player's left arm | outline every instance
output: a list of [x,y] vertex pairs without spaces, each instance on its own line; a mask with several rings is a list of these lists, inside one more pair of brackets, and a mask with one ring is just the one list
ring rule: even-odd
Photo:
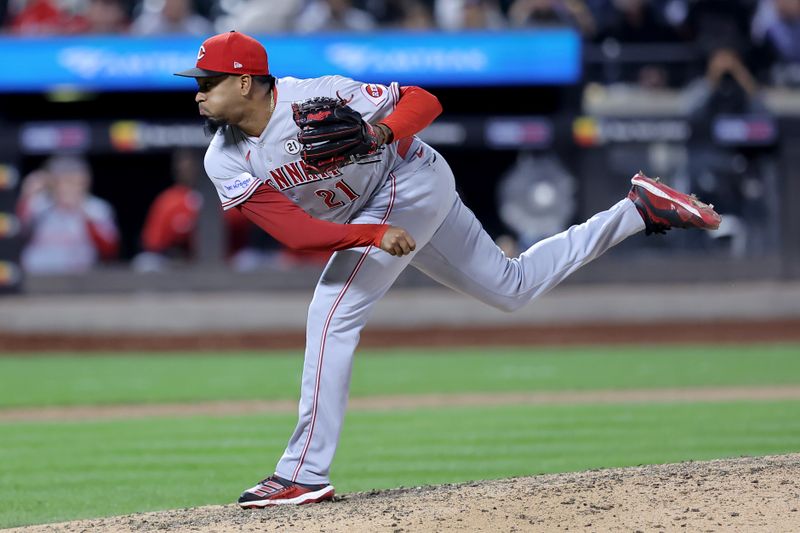
[[429,92],[417,86],[400,87],[398,99],[394,111],[375,125],[378,130],[382,132],[384,136],[381,144],[389,144],[396,139],[400,139],[414,135],[428,126],[440,115],[443,109],[437,97]]
[[414,250],[416,246],[414,239],[405,229],[384,224],[339,224],[314,218],[299,207],[270,185],[263,184],[244,202],[236,206],[243,215],[290,249],[314,251],[335,251],[364,246],[375,246],[392,255],[403,256]]
[[374,126],[380,132],[382,144],[388,144],[396,140],[412,136],[430,125],[442,111],[442,107],[436,96],[418,86],[400,86],[396,82],[386,85],[365,83],[341,76],[327,76],[320,79],[330,96],[344,99],[350,107],[360,113],[363,119]]

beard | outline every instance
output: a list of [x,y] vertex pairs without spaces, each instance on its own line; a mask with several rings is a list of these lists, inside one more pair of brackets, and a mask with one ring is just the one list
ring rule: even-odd
[[204,124],[204,130],[207,136],[213,136],[220,129],[224,131],[228,126],[227,121],[206,117]]

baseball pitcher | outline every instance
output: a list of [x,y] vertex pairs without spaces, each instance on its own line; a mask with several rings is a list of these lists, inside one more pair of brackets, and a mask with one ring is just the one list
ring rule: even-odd
[[513,260],[504,255],[456,193],[453,173],[442,155],[415,136],[438,116],[442,109],[436,97],[419,87],[365,83],[339,76],[304,79],[271,76],[265,47],[251,37],[234,31],[210,37],[199,48],[196,67],[177,74],[197,79],[197,107],[214,133],[205,157],[205,168],[218,193],[223,209],[236,209],[287,247],[295,249],[335,251],[318,281],[309,310],[298,424],[273,474],[242,493],[238,503],[245,508],[318,502],[332,499],[335,491],[328,478],[346,411],[353,356],[362,330],[374,305],[409,264],[438,282],[507,312],[518,309],[627,237],[642,231],[662,233],[673,227],[716,229],[721,220],[711,207],[639,173],[633,177],[629,196],[587,221],[541,241]]

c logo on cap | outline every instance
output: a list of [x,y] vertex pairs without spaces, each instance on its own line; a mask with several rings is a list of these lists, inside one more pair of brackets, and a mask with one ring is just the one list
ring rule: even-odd
[[199,60],[203,58],[206,53],[205,47],[201,45],[198,52],[197,56],[197,60]]

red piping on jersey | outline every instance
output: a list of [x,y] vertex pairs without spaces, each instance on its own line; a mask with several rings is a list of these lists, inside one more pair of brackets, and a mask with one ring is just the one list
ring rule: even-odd
[[392,131],[394,139],[398,140],[412,136],[430,125],[442,111],[442,107],[437,97],[420,87],[412,86],[400,88],[400,96],[394,111],[385,119],[380,122],[387,126]]
[[[313,399],[311,420],[307,439],[300,457],[299,462],[292,476],[291,482],[296,482],[310,444],[314,429],[317,412],[322,366],[324,357],[325,343],[329,326],[334,314],[345,294],[371,250],[373,246],[369,246],[362,254],[354,269],[336,299],[327,316],[323,329],[319,354],[318,356],[314,395]],[[396,181],[394,174],[390,173],[392,184],[391,194],[389,204],[385,215],[382,220],[381,224],[385,224],[390,216],[395,201]]]

